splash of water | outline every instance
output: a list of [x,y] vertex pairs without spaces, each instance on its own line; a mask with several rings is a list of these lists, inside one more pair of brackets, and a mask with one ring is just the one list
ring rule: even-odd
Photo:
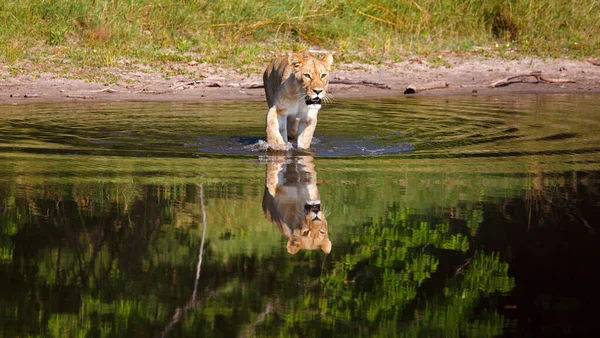
[[278,152],[281,151],[286,152],[294,148],[292,144],[288,142],[286,145],[272,144],[267,142],[263,140],[259,140],[255,143],[250,145],[245,146],[244,149],[255,152],[259,151],[274,151]]

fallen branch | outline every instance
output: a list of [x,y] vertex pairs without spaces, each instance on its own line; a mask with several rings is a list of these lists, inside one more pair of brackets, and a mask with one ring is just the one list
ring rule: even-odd
[[204,87],[234,87],[228,84],[227,85],[222,82],[216,81],[213,81],[209,82],[204,82],[200,84]]
[[[493,82],[488,86],[492,88],[508,85],[512,83],[523,82],[523,78],[528,77],[534,77],[538,82],[547,83],[574,83],[574,80],[566,79],[556,79],[543,77],[541,71],[534,71],[527,74],[521,74],[504,78]],[[515,79],[519,79],[519,81],[514,81]]]
[[192,86],[202,83],[199,81],[189,81],[191,82],[177,83],[177,82],[172,85],[171,86],[170,88],[171,90],[186,89],[186,87]]
[[95,97],[88,95],[66,95],[67,98],[84,99],[92,99]]
[[83,91],[86,93],[100,93],[105,92],[110,93],[114,93],[118,92],[118,91],[109,87],[105,88],[99,90],[97,90]]
[[251,89],[264,88],[264,84],[262,82],[256,81],[253,81],[249,82],[243,82],[239,84],[240,87],[246,89]]
[[22,97],[27,98],[35,98],[40,96],[37,94],[24,94],[24,96]]
[[404,92],[404,94],[413,94],[429,90],[440,89],[449,88],[450,84],[449,83],[441,82],[437,82],[433,83],[430,83],[420,87],[417,87],[417,85],[412,84],[408,86]]
[[240,85],[234,84],[228,84],[226,78],[218,77],[211,77],[201,80],[196,80],[182,83],[176,82],[171,85],[170,90],[189,89],[187,88],[195,86],[208,87],[236,87]]
[[[36,98],[40,96],[37,94],[23,94],[23,97],[26,98]],[[21,96],[21,94],[10,94],[11,99],[12,98],[16,98]]]
[[366,80],[353,80],[341,78],[335,78],[337,79],[333,79],[328,83],[333,84],[341,84],[356,85],[373,86],[382,89],[391,89],[391,87],[383,83]]

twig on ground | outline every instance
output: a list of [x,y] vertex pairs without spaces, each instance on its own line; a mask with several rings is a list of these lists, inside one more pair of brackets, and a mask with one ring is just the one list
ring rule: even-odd
[[118,92],[118,91],[109,87],[98,90],[96,90],[84,91],[87,93],[100,93],[105,92],[110,93],[114,93]]
[[419,87],[416,85],[412,84],[408,86],[404,92],[404,94],[413,94],[429,90],[440,89],[448,88],[451,86],[449,83],[441,82],[433,82],[435,83],[430,83]]
[[378,82],[371,81],[367,80],[353,80],[342,78],[336,78],[331,80],[329,83],[332,84],[343,84],[356,85],[373,86],[382,89],[390,89],[392,88],[388,85]]
[[[95,97],[92,95],[87,95],[89,94],[104,93],[102,92],[113,93],[117,93],[118,91],[109,87],[107,87],[102,89],[96,90],[89,90],[77,91],[73,93],[65,95],[69,98],[89,99],[93,99]],[[62,93],[65,90],[61,90]]]
[[[37,94],[23,94],[23,98],[36,98],[40,96]],[[10,97],[13,98],[17,98],[21,96],[20,94],[10,94]]]
[[187,89],[194,86],[209,87],[232,87],[235,85],[227,84],[225,83],[225,79],[217,79],[219,80],[211,79],[204,79],[206,80],[192,81],[182,83],[174,82],[169,89],[173,91],[183,89]]
[[67,95],[65,96],[69,98],[84,99],[92,99],[95,97],[88,95]]
[[[523,82],[523,78],[528,77],[534,77],[538,82],[549,83],[574,83],[574,80],[566,79],[556,79],[543,77],[541,71],[534,71],[527,74],[521,74],[504,78],[493,82],[488,86],[492,88],[495,87],[505,86],[512,83]],[[514,81],[515,79],[519,79],[518,81]]]
[[261,82],[257,81],[254,81],[250,82],[243,82],[239,84],[240,87],[246,89],[253,89],[264,88],[264,84]]
[[227,84],[227,85],[222,82],[216,81],[213,81],[209,82],[201,83],[203,87],[234,87],[230,84]]
[[177,82],[173,83],[170,88],[171,90],[186,89],[186,87],[196,85],[200,83],[200,81],[191,81],[189,82],[179,83]]

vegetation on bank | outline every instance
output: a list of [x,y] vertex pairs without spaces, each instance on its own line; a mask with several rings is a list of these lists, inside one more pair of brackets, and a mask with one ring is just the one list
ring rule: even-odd
[[426,55],[441,50],[459,53],[481,53],[501,56],[514,51],[530,55],[584,57],[594,55],[600,48],[600,3],[595,0],[548,0],[536,1],[514,0],[408,0],[394,1],[354,0],[260,1],[136,0],[5,0],[0,3],[0,61],[12,65],[22,61],[91,67],[123,65],[133,61],[149,64],[192,61],[223,64],[243,68],[271,57],[270,51],[276,53],[309,47],[338,51],[338,60],[374,63],[403,60],[413,54]]

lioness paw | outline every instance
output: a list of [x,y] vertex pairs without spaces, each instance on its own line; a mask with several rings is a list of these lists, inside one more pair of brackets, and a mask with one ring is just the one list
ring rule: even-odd
[[284,143],[275,143],[267,142],[267,146],[266,150],[269,151],[288,151],[291,149],[293,149],[293,145],[290,143],[282,142]]

